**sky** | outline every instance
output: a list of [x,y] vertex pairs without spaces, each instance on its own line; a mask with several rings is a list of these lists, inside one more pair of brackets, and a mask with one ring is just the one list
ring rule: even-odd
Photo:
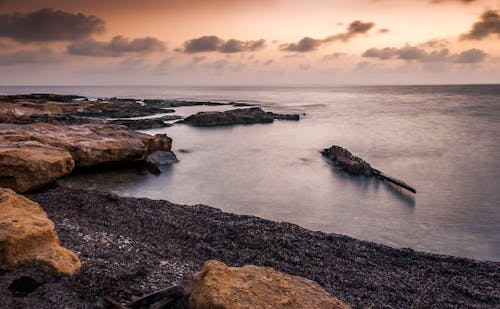
[[500,0],[140,0],[0,0],[0,85],[325,85],[364,84],[437,84],[500,83]]

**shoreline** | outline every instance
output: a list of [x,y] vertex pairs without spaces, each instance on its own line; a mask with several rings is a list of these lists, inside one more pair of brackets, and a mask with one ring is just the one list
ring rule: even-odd
[[[398,249],[341,235],[311,231],[293,224],[267,220],[252,216],[226,213],[218,209],[202,205],[187,206],[174,204],[167,201],[120,197],[110,193],[61,187],[57,185],[25,195],[41,205],[55,224],[62,245],[78,254],[83,264],[79,273],[70,278],[53,279],[34,270],[0,271],[2,297],[8,307],[28,307],[35,304],[41,309],[63,303],[77,308],[98,305],[104,296],[110,295],[121,301],[128,300],[133,294],[150,292],[179,282],[183,275],[196,272],[205,260],[214,258],[235,267],[250,264],[272,267],[280,271],[317,281],[329,293],[356,308],[367,307],[408,308],[415,307],[477,307],[492,308],[500,306],[500,263],[419,252],[408,249]],[[5,288],[12,280],[26,274],[47,282],[24,298],[13,297]]]

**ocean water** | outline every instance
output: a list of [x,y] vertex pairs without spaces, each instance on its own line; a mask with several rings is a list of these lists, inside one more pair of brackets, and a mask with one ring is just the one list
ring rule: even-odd
[[[418,250],[500,262],[500,85],[466,85],[459,86],[283,87],[0,87],[0,93],[46,92],[84,95],[90,97],[121,97],[256,102],[269,111],[305,114],[299,122],[279,121],[269,124],[208,128],[195,128],[182,125],[146,131],[151,134],[166,133],[173,138],[173,149],[180,161],[162,172],[159,176],[149,174],[134,167],[93,171],[71,175],[63,180],[67,185],[109,190],[121,195],[164,199],[183,204],[206,204],[230,212],[253,215],[277,221],[291,222],[310,229],[343,234],[396,247],[407,247]],[[335,144],[344,146],[377,168],[414,186],[418,194],[408,193],[371,178],[356,178],[335,169],[320,154],[320,150]],[[178,114],[187,115],[203,110],[222,110],[228,107],[184,107],[176,109]]]

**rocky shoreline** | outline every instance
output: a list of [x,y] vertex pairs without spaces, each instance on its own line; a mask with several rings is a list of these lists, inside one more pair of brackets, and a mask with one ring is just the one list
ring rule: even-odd
[[[378,308],[497,308],[500,304],[500,263],[488,262],[416,252],[410,249],[395,249],[382,245],[358,240],[345,236],[311,231],[293,224],[273,222],[255,217],[230,214],[208,206],[183,206],[164,201],[121,197],[108,193],[65,188],[56,186],[26,195],[41,204],[56,227],[62,245],[77,253],[82,262],[82,268],[75,276],[66,278],[51,278],[37,270],[0,270],[0,296],[6,308],[55,308],[64,305],[74,308],[102,307],[102,297],[109,295],[121,301],[127,301],[134,295],[151,292],[159,288],[181,282],[183,275],[198,271],[205,260],[217,259],[231,266],[250,264],[272,267],[280,271],[314,280],[331,294],[355,308],[373,307]],[[14,279],[27,275],[45,283],[33,292],[23,297],[15,297],[6,288]],[[177,306],[187,308],[186,302]]]

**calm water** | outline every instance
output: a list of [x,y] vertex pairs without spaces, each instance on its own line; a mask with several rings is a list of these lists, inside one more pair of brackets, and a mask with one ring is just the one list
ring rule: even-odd
[[[179,125],[164,129],[151,130],[147,133],[166,133],[174,139],[174,150],[181,161],[157,176],[129,169],[71,176],[64,181],[71,185],[108,189],[122,195],[164,199],[183,204],[207,204],[231,212],[254,215],[278,221],[292,222],[311,229],[344,234],[361,239],[383,243],[393,246],[468,257],[500,261],[500,161],[500,86],[385,86],[381,87],[285,88],[261,87],[197,88],[127,87],[0,87],[0,93],[46,92],[79,94],[94,97],[174,98],[228,101],[232,100],[260,103],[265,109],[280,112],[298,112],[307,114],[298,122],[276,122],[272,124],[202,129]],[[333,144],[342,145],[388,174],[404,180],[417,189],[417,195],[406,194],[373,179],[356,179],[334,169],[321,157],[318,151]],[[222,108],[213,107],[195,108],[178,108],[178,114],[187,115],[200,110],[216,110]]]

